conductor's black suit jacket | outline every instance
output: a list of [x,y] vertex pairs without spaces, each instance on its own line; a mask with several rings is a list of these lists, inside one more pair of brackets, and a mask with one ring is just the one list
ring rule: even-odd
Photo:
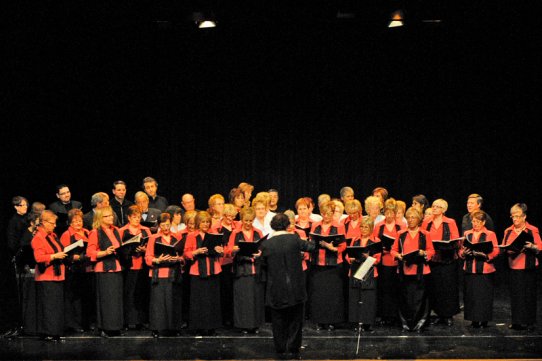
[[315,248],[312,242],[302,240],[298,235],[285,232],[278,232],[270,238],[264,241],[261,247],[263,267],[267,274],[266,295],[266,305],[275,309],[280,309],[293,306],[306,301],[307,295],[302,266],[302,253],[306,251],[311,251]]

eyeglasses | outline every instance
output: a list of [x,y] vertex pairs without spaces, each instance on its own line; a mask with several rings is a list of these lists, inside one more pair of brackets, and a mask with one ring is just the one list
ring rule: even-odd
[[51,225],[52,225],[56,226],[56,222],[52,222],[47,220],[43,220],[43,222],[46,222],[50,224]]
[[523,215],[514,215],[509,217],[512,219],[519,219],[525,216]]

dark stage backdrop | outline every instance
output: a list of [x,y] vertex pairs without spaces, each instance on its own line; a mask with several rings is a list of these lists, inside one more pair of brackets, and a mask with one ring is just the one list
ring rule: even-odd
[[194,31],[174,22],[160,26],[141,15],[135,18],[109,17],[99,12],[49,18],[37,11],[15,19],[8,33],[7,80],[3,98],[1,222],[3,229],[13,212],[10,201],[15,194],[48,204],[55,200],[55,185],[65,182],[71,187],[73,198],[82,201],[87,212],[93,192],[110,191],[114,180],[123,179],[128,183],[128,197],[132,199],[145,176],[153,176],[159,181],[159,193],[177,205],[185,191],[195,194],[198,208],[206,208],[208,197],[216,192],[225,195],[243,180],[255,185],[254,194],[272,187],[280,190],[280,204],[291,208],[299,196],[337,195],[341,186],[351,185],[361,201],[377,186],[385,186],[393,197],[410,203],[412,195],[423,193],[431,200],[444,197],[449,203],[448,215],[459,221],[466,210],[466,196],[478,192],[486,199],[485,208],[495,220],[499,236],[510,223],[508,209],[517,201],[529,205],[529,220],[539,226],[541,213],[540,192],[539,132],[536,123],[540,103],[538,59],[533,46],[519,46],[519,40],[533,40],[535,35],[503,19],[485,20],[484,25],[444,23],[440,26],[415,26],[393,29],[353,22],[320,21],[301,23],[290,21],[241,24],[237,22],[208,31]]

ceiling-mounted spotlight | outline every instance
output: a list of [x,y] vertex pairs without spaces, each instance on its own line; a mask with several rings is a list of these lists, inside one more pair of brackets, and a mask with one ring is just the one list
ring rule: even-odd
[[402,11],[403,10],[397,10],[393,12],[390,17],[391,18],[390,22],[388,26],[390,28],[396,27],[400,27],[404,25],[404,15]]
[[215,28],[217,25],[217,23],[213,14],[208,15],[203,13],[204,12],[193,12],[192,15],[192,19],[196,25],[199,29],[211,28]]
[[212,28],[216,27],[216,22],[211,20],[204,20],[198,24],[198,28],[202,29],[205,28]]

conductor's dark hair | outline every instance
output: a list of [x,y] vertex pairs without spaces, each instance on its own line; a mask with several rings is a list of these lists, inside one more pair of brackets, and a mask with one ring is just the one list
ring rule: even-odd
[[270,223],[271,228],[276,231],[284,231],[290,226],[290,222],[289,217],[282,213],[277,213],[272,219]]

